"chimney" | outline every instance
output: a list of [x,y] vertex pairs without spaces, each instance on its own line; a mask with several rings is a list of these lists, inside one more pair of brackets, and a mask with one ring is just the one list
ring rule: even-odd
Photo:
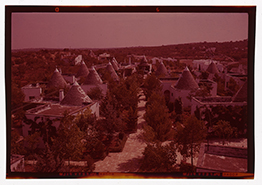
[[64,96],[64,91],[65,90],[61,89],[59,91],[59,102],[61,102],[63,100]]
[[131,65],[131,57],[129,55],[129,65]]

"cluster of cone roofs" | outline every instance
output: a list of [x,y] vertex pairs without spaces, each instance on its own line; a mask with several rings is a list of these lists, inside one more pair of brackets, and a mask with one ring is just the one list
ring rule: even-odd
[[[188,67],[186,67],[179,78],[177,82],[174,86],[176,89],[185,90],[194,90],[199,88],[199,86],[195,80]],[[233,97],[232,100],[234,102],[242,102],[247,101],[247,81],[246,81]],[[157,75],[155,76],[160,76],[169,77],[168,71],[162,61],[155,73]],[[219,74],[219,70],[217,68],[216,64],[213,62],[212,61],[206,70],[206,71],[211,74]]]
[[[80,106],[84,103],[91,103],[92,101],[77,82],[76,80],[70,88],[68,92],[59,104],[64,105]],[[84,61],[82,61],[79,69],[76,75],[76,78],[83,77],[85,78],[83,85],[98,85],[103,84],[103,82],[96,70],[93,66],[89,70],[87,67]],[[65,80],[60,71],[56,68],[48,84],[47,83],[47,87],[62,88],[66,88],[70,86]],[[118,65],[115,59],[112,59],[112,65],[110,61],[107,65],[106,69],[111,75],[111,76],[115,81],[119,81],[119,77],[116,72],[114,66],[118,67]]]
[[[61,102],[62,105],[69,105],[80,106],[84,103],[91,103],[92,101],[77,82],[75,81],[64,98]],[[83,85],[98,85],[103,83],[103,82],[99,75],[94,67],[89,70],[86,65],[84,61],[82,61],[80,68],[76,75],[77,78],[81,77],[85,77],[85,81],[84,81]],[[199,87],[193,76],[187,66],[179,78],[177,82],[174,86],[176,89],[187,90],[191,90],[198,89]],[[47,86],[50,87],[57,87],[55,88],[67,87],[69,86],[57,68],[55,70]],[[119,81],[119,77],[115,71],[119,69],[117,61],[113,57],[113,60],[107,64],[106,69],[111,75],[114,81]],[[169,74],[163,62],[161,62],[158,68],[155,72],[156,75],[159,76],[169,77]],[[215,64],[211,62],[207,69],[208,72],[214,74],[219,72]],[[244,87],[247,87],[246,82]]]

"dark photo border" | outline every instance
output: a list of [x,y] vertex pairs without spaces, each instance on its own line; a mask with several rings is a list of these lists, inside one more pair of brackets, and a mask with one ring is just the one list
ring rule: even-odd
[[[255,127],[254,120],[254,72],[255,40],[256,14],[256,6],[6,6],[5,9],[5,76],[6,110],[6,131],[7,135],[6,140],[6,178],[10,179],[17,178],[61,178],[110,178],[115,179],[122,178],[133,179],[142,178],[194,178],[215,179],[243,179],[247,178],[252,179],[254,178],[255,160],[254,149],[254,131]],[[155,13],[159,12],[180,13],[223,13],[248,13],[248,171],[239,176],[234,176],[234,173],[227,177],[210,173],[210,175],[202,174],[164,173],[157,174],[153,173],[77,173],[41,173],[19,172],[11,172],[10,167],[10,155],[11,133],[11,26],[12,14],[17,12],[48,12],[52,13],[59,12],[67,13],[80,12],[130,12],[135,13],[142,12]]]

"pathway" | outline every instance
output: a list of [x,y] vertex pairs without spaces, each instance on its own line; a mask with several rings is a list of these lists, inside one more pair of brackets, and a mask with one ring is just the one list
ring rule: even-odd
[[146,146],[145,142],[144,142],[140,139],[143,132],[142,126],[145,122],[143,116],[145,112],[145,97],[142,93],[140,97],[138,105],[138,127],[136,132],[132,134],[130,134],[126,142],[122,152],[116,153],[109,153],[109,154],[103,161],[99,161],[95,163],[95,168],[94,172],[136,172],[139,168],[141,163],[140,162],[143,156],[143,152]]

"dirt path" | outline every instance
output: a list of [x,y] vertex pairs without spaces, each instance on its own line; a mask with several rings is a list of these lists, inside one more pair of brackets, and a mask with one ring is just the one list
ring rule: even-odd
[[145,112],[145,103],[146,103],[144,94],[140,96],[140,100],[138,104],[138,127],[136,132],[132,134],[130,134],[128,138],[124,147],[123,151],[119,153],[109,153],[109,154],[103,161],[99,161],[95,163],[95,168],[94,172],[136,172],[139,168],[141,163],[140,162],[143,156],[143,152],[146,146],[145,142],[144,142],[140,139],[143,132],[142,126],[145,122],[143,116]]

